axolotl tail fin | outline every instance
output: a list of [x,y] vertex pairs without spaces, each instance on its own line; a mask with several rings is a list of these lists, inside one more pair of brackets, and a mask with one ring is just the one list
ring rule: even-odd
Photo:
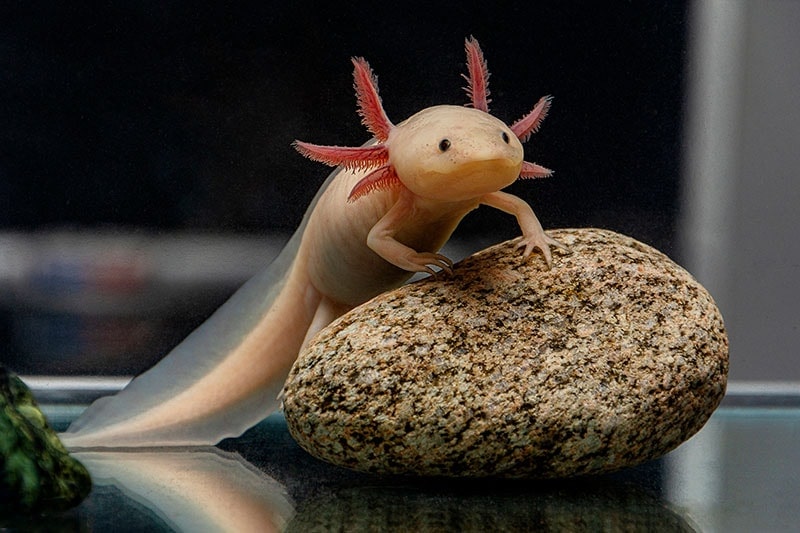
[[302,224],[275,261],[243,286],[203,324],[152,368],[134,379],[116,395],[97,399],[60,437],[69,449],[204,445],[214,444],[225,438],[238,436],[264,418],[279,406],[278,397],[290,368],[310,331],[325,325],[313,320],[322,298],[305,277],[304,269],[297,266],[296,256],[310,212],[337,172],[333,172],[321,188],[308,210]]
[[[277,407],[279,392],[301,345],[316,308],[313,296],[307,298],[300,287],[293,287],[291,278],[271,284],[271,272],[266,272],[249,282],[204,324],[151,369],[136,378],[117,395],[97,400],[61,437],[68,448],[191,445],[213,444],[226,437],[237,436],[266,416]],[[270,286],[276,294],[264,299],[262,289]],[[263,302],[250,302],[261,293]]]

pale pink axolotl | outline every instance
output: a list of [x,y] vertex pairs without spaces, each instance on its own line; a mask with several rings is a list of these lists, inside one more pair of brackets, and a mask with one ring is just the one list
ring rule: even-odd
[[303,223],[277,259],[245,285],[207,321],[150,370],[139,376],[117,395],[98,400],[61,436],[69,448],[189,445],[213,444],[226,437],[238,436],[278,407],[278,394],[299,351],[316,332],[349,309],[405,282],[415,272],[451,271],[453,262],[438,252],[462,218],[482,203],[515,215],[522,230],[523,258],[540,249],[549,265],[552,261],[549,246],[564,246],[548,236],[526,202],[500,190],[518,179],[550,176],[550,170],[523,160],[522,142],[538,129],[551,104],[550,97],[541,98],[532,111],[510,126],[489,114],[488,70],[476,39],[466,40],[470,107],[443,105],[425,109],[393,126],[382,107],[373,73],[364,59],[354,58],[354,76],[360,116],[376,139],[361,147],[322,146],[296,141],[296,148],[309,158],[339,167],[328,178],[304,217]]

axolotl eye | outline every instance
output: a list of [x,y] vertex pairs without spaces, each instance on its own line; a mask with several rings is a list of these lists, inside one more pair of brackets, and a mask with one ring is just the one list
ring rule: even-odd
[[451,146],[451,142],[446,138],[441,140],[438,146],[440,151],[442,152],[446,152],[450,147]]
[[507,144],[509,144],[510,140],[510,138],[507,132],[503,131],[501,135],[502,140]]

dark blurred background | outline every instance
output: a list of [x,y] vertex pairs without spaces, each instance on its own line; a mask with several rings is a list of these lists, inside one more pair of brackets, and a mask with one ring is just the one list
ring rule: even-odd
[[[207,2],[137,2],[109,3],[40,2],[0,12],[0,123],[2,127],[0,170],[0,222],[4,228],[30,230],[62,225],[143,227],[154,230],[186,229],[225,232],[291,231],[328,170],[302,159],[289,145],[296,138],[322,143],[359,144],[369,137],[356,116],[349,57],[365,55],[378,75],[386,110],[396,123],[422,108],[439,103],[463,103],[464,38],[472,34],[480,40],[491,68],[492,112],[509,123],[531,109],[541,95],[553,94],[555,106],[540,132],[528,145],[528,156],[557,171],[553,180],[515,185],[515,191],[529,199],[547,226],[602,224],[669,246],[678,180],[686,23],[684,2],[614,3],[592,8],[584,2],[520,3],[514,7],[484,2],[432,3],[420,11],[406,6],[376,8],[353,4],[310,8],[302,3],[242,2],[227,8]],[[484,217],[477,215],[464,226],[482,232]]]
[[[673,254],[678,205],[688,6],[684,2],[542,3],[459,2],[455,3],[317,5],[246,1],[230,6],[208,2],[132,2],[37,2],[0,9],[0,233],[0,276],[5,275],[1,358],[24,373],[137,372],[179,339],[271,254],[294,228],[329,169],[301,158],[289,145],[296,138],[324,144],[358,145],[369,138],[356,113],[349,57],[365,56],[376,71],[388,116],[396,123],[424,107],[442,103],[464,103],[464,37],[478,37],[491,68],[492,113],[510,123],[531,109],[541,95],[553,94],[555,103],[542,128],[526,145],[527,158],[555,170],[553,179],[515,183],[510,190],[529,201],[545,227],[600,226],[623,232]],[[514,219],[485,208],[466,217],[455,240],[499,240],[517,235]]]

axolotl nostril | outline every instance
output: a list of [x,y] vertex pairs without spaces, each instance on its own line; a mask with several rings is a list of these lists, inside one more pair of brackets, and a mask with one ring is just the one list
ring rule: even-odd
[[551,105],[550,97],[541,98],[532,110],[510,126],[489,114],[488,69],[476,39],[466,40],[469,107],[443,105],[427,108],[394,126],[383,110],[374,75],[365,59],[352,59],[359,113],[374,139],[362,147],[323,146],[297,141],[294,146],[306,157],[338,167],[327,179],[309,208],[301,225],[277,259],[242,287],[217,312],[151,369],[139,376],[117,395],[98,400],[61,435],[69,448],[205,445],[238,435],[260,421],[278,406],[278,394],[299,351],[315,333],[348,310],[380,293],[403,284],[414,272],[451,271],[453,262],[438,252],[463,217],[470,211],[484,204],[514,215],[522,231],[523,258],[538,249],[551,265],[550,246],[564,246],[547,235],[526,201],[500,190],[520,178],[547,177],[552,171],[523,159],[523,144],[539,127]]

